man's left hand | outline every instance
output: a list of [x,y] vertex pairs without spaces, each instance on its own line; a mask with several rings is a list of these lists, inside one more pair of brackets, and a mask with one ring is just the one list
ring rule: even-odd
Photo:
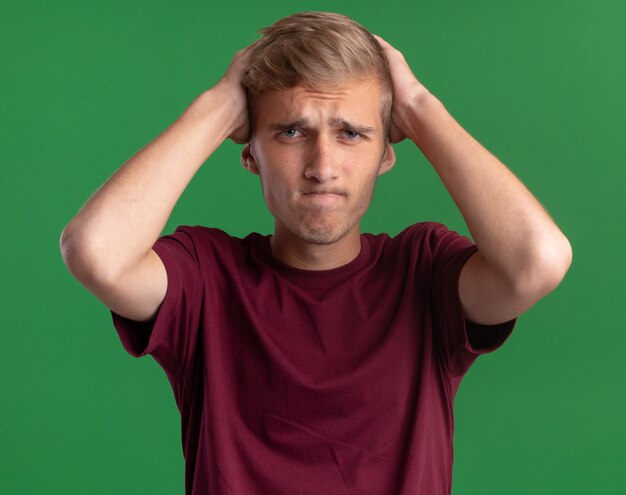
[[393,95],[392,119],[389,137],[391,143],[396,143],[401,141],[410,136],[410,129],[411,113],[415,111],[415,106],[418,102],[421,96],[426,95],[432,96],[419,80],[415,77],[401,52],[393,47],[380,36],[374,35],[383,49],[389,63],[393,84]]

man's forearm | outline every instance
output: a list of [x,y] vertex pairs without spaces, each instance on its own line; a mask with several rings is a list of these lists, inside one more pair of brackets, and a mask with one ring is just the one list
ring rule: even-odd
[[89,270],[102,278],[111,279],[115,277],[146,254],[159,237],[177,201],[199,168],[233,129],[236,118],[235,100],[222,87],[217,86],[199,95],[179,118],[154,140],[140,150],[116,171],[108,181],[98,189],[67,226],[62,234],[61,243],[66,263],[75,263],[76,271]]
[[511,281],[520,284],[527,283],[539,273],[557,278],[567,270],[571,249],[568,241],[541,205],[512,172],[459,125],[444,107],[442,103],[422,86],[412,100],[412,110],[404,116],[410,139],[418,146],[433,166],[462,214],[475,243],[486,260],[496,269],[509,277]]

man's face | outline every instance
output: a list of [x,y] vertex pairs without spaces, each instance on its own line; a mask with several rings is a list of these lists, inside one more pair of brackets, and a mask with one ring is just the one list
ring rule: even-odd
[[349,80],[331,88],[309,89],[299,86],[285,90],[275,90],[258,97],[254,137],[242,152],[242,162],[247,169],[260,175],[265,202],[275,219],[275,234],[294,235],[303,241],[315,244],[330,244],[359,229],[359,222],[370,203],[377,177],[392,167],[395,160],[393,148],[385,140],[381,111],[381,90],[376,80]]

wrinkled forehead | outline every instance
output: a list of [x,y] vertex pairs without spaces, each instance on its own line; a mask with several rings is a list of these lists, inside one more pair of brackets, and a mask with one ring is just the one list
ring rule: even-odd
[[333,84],[320,85],[315,87],[300,85],[285,89],[276,89],[268,90],[256,97],[255,105],[256,121],[260,123],[278,118],[296,120],[306,117],[343,118],[349,115],[360,120],[366,119],[380,120],[382,107],[386,96],[381,85],[375,78],[340,81]]

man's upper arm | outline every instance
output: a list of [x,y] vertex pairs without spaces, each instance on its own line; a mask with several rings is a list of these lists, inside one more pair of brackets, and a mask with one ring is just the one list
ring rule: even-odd
[[478,250],[467,261],[462,268],[459,278],[459,295],[466,318],[478,324],[489,325],[505,322],[517,317],[532,306],[547,293],[544,288],[524,291],[514,284],[510,279],[491,267]]
[[129,319],[139,321],[148,321],[155,316],[166,294],[168,282],[166,269],[161,259],[151,248],[146,255],[138,263],[111,282],[106,282],[94,280],[84,284],[95,296],[114,312]]

